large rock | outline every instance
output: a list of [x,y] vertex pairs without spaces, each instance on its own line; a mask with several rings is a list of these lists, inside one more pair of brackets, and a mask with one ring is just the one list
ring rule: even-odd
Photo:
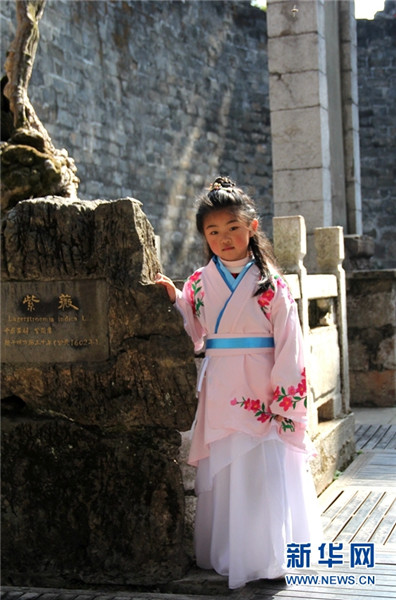
[[163,428],[142,428],[132,433],[103,434],[95,429],[81,426],[68,420],[33,417],[8,418],[3,416],[2,452],[3,508],[2,543],[3,580],[17,585],[50,586],[75,584],[79,581],[88,584],[141,584],[148,585],[181,576],[186,568],[186,556],[182,545],[184,505],[184,494],[177,460],[178,435]]
[[2,403],[8,411],[3,420],[3,580],[21,584],[50,585],[77,582],[150,584],[180,576],[186,564],[183,542],[183,488],[177,459],[181,432],[190,429],[195,410],[195,383],[196,371],[191,342],[184,330],[181,317],[169,302],[165,290],[152,282],[160,266],[156,256],[154,233],[138,201],[128,198],[115,201],[74,201],[52,197],[20,202],[3,221],[2,286],[3,335],[2,340]]

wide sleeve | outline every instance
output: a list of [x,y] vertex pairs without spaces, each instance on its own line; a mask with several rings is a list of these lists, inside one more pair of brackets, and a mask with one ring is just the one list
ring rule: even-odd
[[[271,381],[273,392],[273,399],[271,405],[271,413],[285,417],[293,421],[290,428],[295,424],[306,425],[307,419],[307,390],[304,359],[304,347],[302,333],[296,304],[285,281],[277,275],[274,279],[274,294],[271,304],[271,310],[270,319],[272,323],[275,346],[274,365],[271,374]],[[288,427],[286,422],[283,427]]]
[[188,278],[183,287],[182,291],[176,289],[176,307],[183,317],[184,327],[194,344],[195,352],[199,352],[203,349],[204,345],[205,330],[200,320],[204,305],[204,293],[200,274],[202,273],[200,269]]

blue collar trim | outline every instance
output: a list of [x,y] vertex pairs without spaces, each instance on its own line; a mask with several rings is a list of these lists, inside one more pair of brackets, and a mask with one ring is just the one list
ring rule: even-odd
[[231,292],[234,292],[237,287],[249,268],[254,264],[254,260],[249,261],[244,268],[235,279],[227,267],[223,264],[221,260],[218,256],[214,256],[213,260],[218,270]]
[[217,334],[221,319],[228,304],[232,298],[234,292],[245,275],[250,268],[254,264],[254,260],[250,261],[244,268],[238,276],[237,279],[233,277],[230,272],[223,264],[220,259],[215,255],[212,260],[215,264],[220,274],[227,285],[231,292],[229,297],[222,308],[217,318],[214,334],[215,332]]

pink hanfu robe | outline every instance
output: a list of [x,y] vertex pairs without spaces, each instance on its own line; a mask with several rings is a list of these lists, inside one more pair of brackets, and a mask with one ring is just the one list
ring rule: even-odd
[[[274,272],[268,289],[259,295],[254,296],[260,276],[257,266],[250,260],[236,280],[216,256],[208,264],[191,275],[177,296],[176,305],[183,316],[185,328],[192,339],[197,353],[206,347],[205,357],[198,379],[199,400],[188,463],[197,466],[196,491],[198,499],[195,529],[195,545],[197,565],[229,576],[229,588],[237,588],[249,581],[261,578],[274,578],[285,575],[287,543],[320,543],[320,522],[315,490],[307,465],[307,457],[313,450],[306,433],[306,385],[302,337],[296,305],[284,280]],[[276,414],[285,417],[285,422],[279,424],[275,419]]]

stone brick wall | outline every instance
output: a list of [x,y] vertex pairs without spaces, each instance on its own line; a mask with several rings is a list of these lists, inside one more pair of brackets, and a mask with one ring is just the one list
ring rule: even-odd
[[374,265],[380,268],[396,268],[396,81],[396,20],[380,18],[373,21],[359,20],[357,24],[358,47],[359,111],[363,226],[364,233],[373,237],[376,243]]
[[396,390],[396,271],[392,269],[377,271],[359,271],[349,274],[347,290],[348,327],[350,370],[350,390],[352,406],[373,406],[384,407],[395,406]]
[[[165,269],[172,276],[184,276],[193,268],[202,264],[201,241],[196,237],[194,199],[204,186],[220,173],[228,174],[256,197],[265,228],[270,227],[272,214],[271,185],[271,159],[265,13],[244,1],[179,2],[147,1],[111,2],[73,2],[62,0],[48,0],[40,26],[41,37],[29,90],[31,100],[57,147],[65,147],[75,160],[81,181],[79,195],[82,199],[113,198],[132,196],[142,201],[144,210],[162,240],[162,256]],[[1,2],[2,64],[15,28],[14,0]]]
[[[202,262],[201,243],[195,232],[193,200],[202,189],[217,173],[228,174],[252,193],[258,204],[263,226],[271,236],[273,211],[272,198],[272,171],[268,84],[266,14],[245,1],[131,1],[127,2],[48,0],[40,26],[41,37],[29,91],[30,98],[57,147],[65,147],[76,162],[81,182],[79,196],[84,199],[135,197],[142,201],[144,210],[162,241],[162,257],[164,268],[171,277],[183,277]],[[358,41],[362,198],[363,202],[363,232],[376,238],[375,267],[396,267],[395,203],[395,123],[396,69],[395,20],[358,21]],[[15,30],[15,0],[2,0],[0,7],[1,41],[1,64]]]

